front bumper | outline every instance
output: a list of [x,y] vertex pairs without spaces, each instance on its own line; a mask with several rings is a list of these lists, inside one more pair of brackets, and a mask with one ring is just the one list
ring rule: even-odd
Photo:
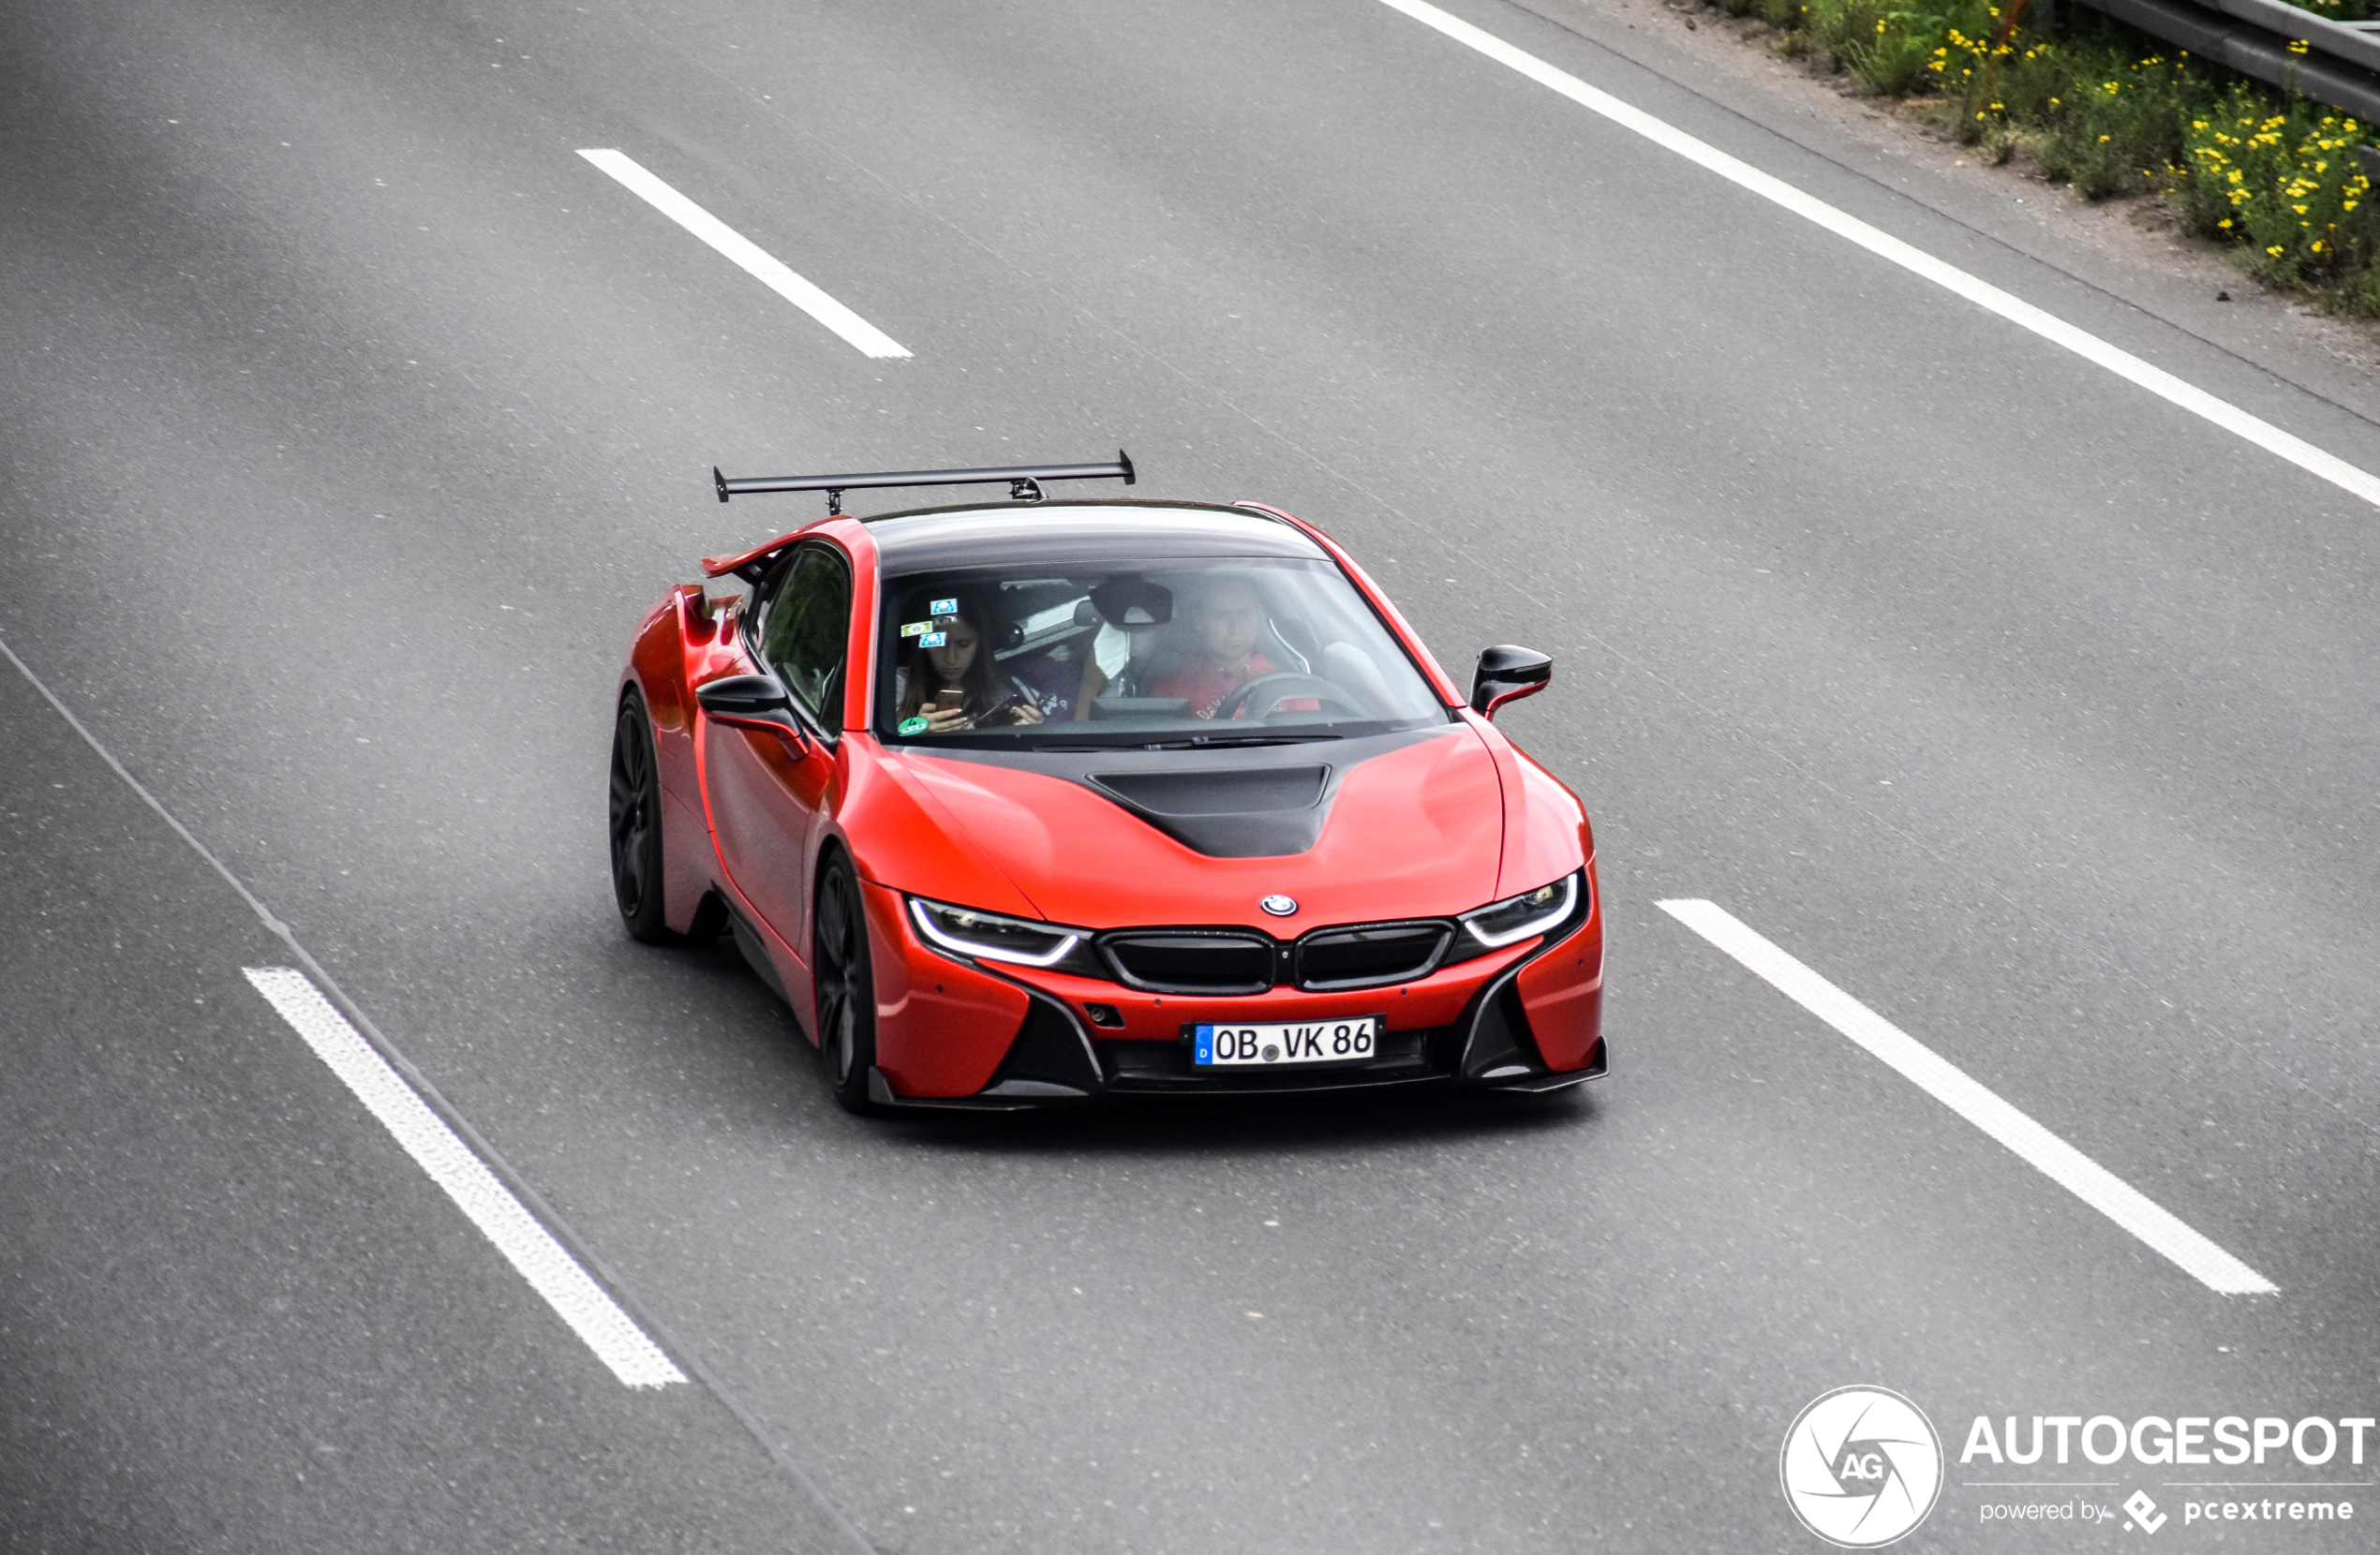
[[[1542,937],[1397,985],[1327,995],[1285,987],[1245,997],[1154,994],[1066,973],[956,956],[924,942],[910,925],[898,892],[865,885],[876,975],[878,1063],[870,1076],[870,1094],[879,1104],[1004,1110],[1147,1096],[1295,1095],[1429,1085],[1541,1091],[1564,1088],[1607,1074],[1609,1058],[1599,1024],[1602,966],[1600,892],[1590,888],[1581,914]],[[1191,1023],[1304,1022],[1381,1014],[1386,1028],[1377,1056],[1360,1064],[1298,1069],[1197,1069],[1184,1033]]]

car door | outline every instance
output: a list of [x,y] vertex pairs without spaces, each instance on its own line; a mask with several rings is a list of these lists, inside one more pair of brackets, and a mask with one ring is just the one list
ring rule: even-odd
[[830,783],[835,774],[853,589],[850,564],[833,546],[814,542],[799,548],[767,583],[756,602],[748,646],[757,660],[756,670],[780,681],[792,700],[796,730],[763,729],[706,722],[706,766],[712,822],[722,866],[734,884],[805,966],[809,963],[810,866]]

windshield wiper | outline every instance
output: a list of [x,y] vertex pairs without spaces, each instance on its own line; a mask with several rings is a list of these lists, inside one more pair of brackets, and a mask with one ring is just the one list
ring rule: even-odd
[[1136,748],[1150,750],[1241,748],[1301,744],[1322,740],[1334,740],[1343,737],[1334,733],[1316,734],[1229,735],[1193,735],[1183,739],[1143,743]]
[[1210,735],[1197,734],[1155,741],[1120,739],[1110,742],[1033,742],[1029,748],[1037,753],[1092,753],[1139,750],[1210,749],[1302,744],[1321,740],[1335,740],[1346,737],[1336,733]]

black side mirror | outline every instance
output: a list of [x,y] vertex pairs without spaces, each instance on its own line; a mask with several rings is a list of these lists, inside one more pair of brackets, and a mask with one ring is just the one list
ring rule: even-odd
[[1500,644],[1483,650],[1478,661],[1469,705],[1484,717],[1492,718],[1500,705],[1541,689],[1550,682],[1554,661],[1546,655],[1519,645]]
[[800,730],[794,718],[788,694],[777,682],[761,674],[726,676],[699,686],[694,697],[705,713],[715,720],[742,726],[772,729],[799,737]]

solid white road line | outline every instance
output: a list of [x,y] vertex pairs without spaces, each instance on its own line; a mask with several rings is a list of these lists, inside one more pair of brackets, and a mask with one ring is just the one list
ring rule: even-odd
[[688,1380],[679,1369],[609,1296],[301,971],[284,968],[248,968],[245,975],[581,1339],[630,1388],[655,1387]]
[[2380,506],[2380,479],[2071,324],[1751,166],[1422,0],[1381,0],[1381,3],[1764,199],[2048,340],[2370,503]]
[[617,149],[581,149],[579,155],[862,352],[871,358],[909,358],[912,353],[841,303],[792,270]]
[[2225,1295],[2275,1294],[2277,1286],[1714,903],[1703,899],[1661,900],[1660,907],[1708,940],[2209,1288]]

